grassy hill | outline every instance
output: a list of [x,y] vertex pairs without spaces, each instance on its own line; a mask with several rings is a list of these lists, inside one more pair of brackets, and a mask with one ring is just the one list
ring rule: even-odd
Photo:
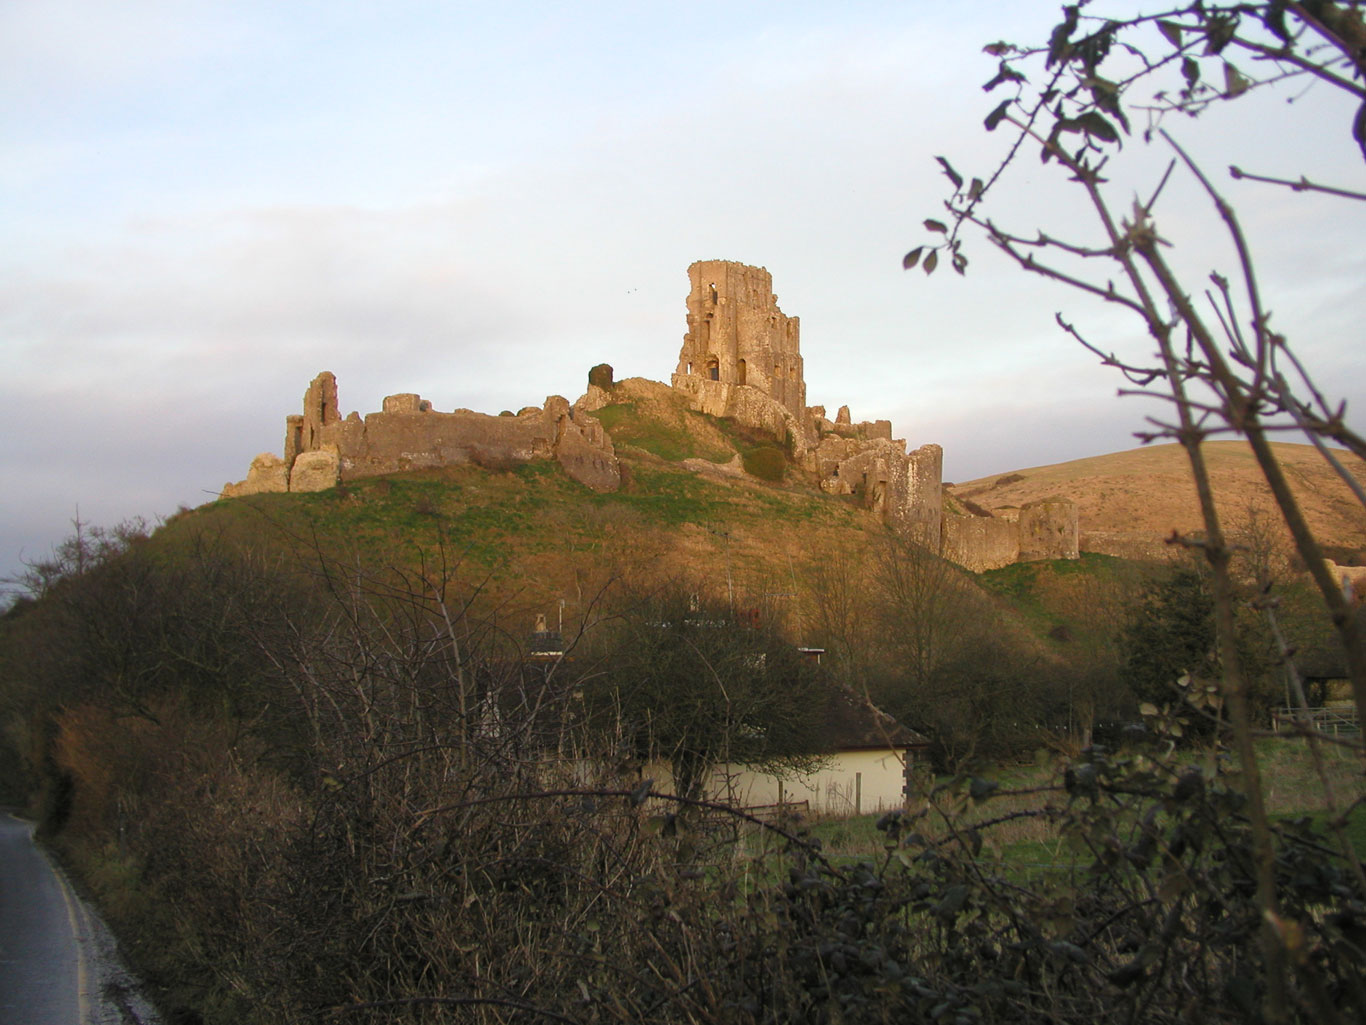
[[[357,481],[319,493],[260,495],[211,503],[173,520],[168,534],[206,528],[251,541],[272,539],[336,557],[411,568],[435,556],[459,565],[461,576],[528,610],[583,607],[609,582],[682,577],[715,593],[750,603],[765,602],[779,619],[793,616],[803,568],[841,550],[868,547],[886,528],[851,500],[825,495],[793,469],[780,444],[726,421],[693,412],[670,387],[635,377],[616,383],[612,403],[596,413],[611,434],[623,467],[623,488],[601,495],[572,482],[552,461],[494,470],[471,465]],[[1174,531],[1197,532],[1201,522],[1184,453],[1178,445],[1161,445],[1012,472],[946,487],[948,507],[993,510],[1047,498],[1065,497],[1078,504],[1083,551],[1139,560],[1165,559],[1172,550],[1161,542]],[[1310,445],[1278,444],[1279,453],[1312,525],[1339,562],[1366,560],[1366,514]],[[1233,537],[1254,518],[1280,523],[1249,449],[1242,442],[1213,442],[1206,449],[1216,493]],[[1020,593],[1019,572],[983,576],[981,584],[1016,605],[1044,636],[1068,617],[1028,607],[1033,599]],[[1114,574],[1104,563],[1084,560],[1073,568],[1084,576]]]
[[[993,510],[1047,498],[1069,498],[1078,505],[1082,550],[1138,558],[1162,557],[1162,540],[1176,530],[1187,534],[1201,530],[1201,516],[1184,450],[1175,443],[1019,470],[950,486],[947,492],[958,501]],[[1366,559],[1366,511],[1312,446],[1281,443],[1273,445],[1312,528],[1334,557],[1347,563]],[[1279,523],[1268,489],[1248,445],[1241,441],[1216,441],[1204,446],[1214,490],[1228,530],[1233,534],[1246,529],[1256,515]],[[1340,457],[1360,480],[1366,480],[1366,463],[1343,452]]]
[[[1170,878],[1207,879],[1216,898],[1233,891],[1224,867],[1247,863],[1240,803],[1211,769],[1192,794],[1185,753],[1154,744],[1140,761],[1095,748],[1073,761],[1091,731],[1136,717],[1117,641],[1153,566],[1099,554],[969,574],[899,540],[855,502],[823,494],[791,468],[778,445],[683,408],[666,388],[645,383],[625,387],[601,413],[623,462],[622,489],[599,495],[548,461],[509,467],[467,465],[358,481],[317,493],[250,495],[189,510],[0,617],[0,769],[23,776],[50,834],[114,918],[170,1005],[209,1023],[295,1020],[321,1009],[380,1008],[488,982],[499,1003],[535,979],[534,999],[582,1017],[608,1005],[579,1001],[588,964],[595,993],[625,993],[621,1020],[649,1020],[692,985],[629,967],[669,957],[681,978],[711,978],[738,961],[734,937],[754,941],[733,993],[772,992],[771,952],[810,907],[809,971],[783,983],[802,996],[826,977],[822,951],[848,942],[847,909],[867,921],[870,896],[886,892],[887,950],[913,927],[937,937],[961,908],[987,937],[1004,927],[980,918],[999,893],[970,897],[962,881],[1009,873],[1019,901],[1038,867],[1108,882],[1116,866],[1144,874],[1132,892],[1152,893]],[[633,593],[598,600],[613,582],[652,582],[673,575],[790,629],[806,606],[808,625],[782,639],[826,646],[825,673],[860,690],[931,740],[934,764],[958,776],[927,794],[928,772],[913,774],[913,817],[880,822],[881,876],[848,865],[843,842],[816,862],[789,841],[764,851],[741,833],[696,829],[690,816],[645,817],[640,775],[656,752],[726,752],[737,738],[762,738],[802,703],[804,667],[781,645],[793,672],[779,680],[753,648],[671,647],[648,659],[663,620]],[[1112,512],[1121,490],[1137,516],[1179,487],[1175,465],[1143,466],[1147,452],[1036,469],[964,487],[964,502],[1003,505],[1058,493],[1080,502],[1084,519]],[[521,657],[535,615],[562,612],[571,639],[577,623],[594,624],[563,662]],[[1070,767],[1062,778],[1010,768],[1018,796],[968,772],[1041,750],[1058,752]],[[1053,928],[1060,892],[1049,878],[1017,916]],[[1170,822],[1149,851],[1183,848],[1187,862],[1128,856],[1140,827]],[[739,1001],[722,992],[715,1015],[689,1003],[676,1019],[730,1021]],[[1256,497],[1248,469],[1220,460],[1221,487]],[[763,676],[773,684],[757,711],[730,682]],[[1036,949],[1039,964],[1083,963],[1051,938]],[[867,990],[879,1021],[903,976]],[[984,820],[1046,827],[993,840]],[[1275,810],[1327,813],[1294,793]],[[721,732],[726,746],[705,748],[686,731]],[[1307,851],[1323,852],[1328,841],[1295,825]],[[929,803],[969,828],[918,815]],[[1317,907],[1328,868],[1304,885]],[[457,579],[437,603],[426,581]],[[1163,534],[1156,515],[1127,529]],[[804,1004],[772,1019],[806,1020]],[[619,985],[602,972],[625,964]],[[1131,944],[1111,964],[1133,961]]]
[[356,481],[317,493],[264,494],[218,501],[179,515],[165,529],[169,537],[209,529],[246,542],[284,543],[306,552],[313,547],[343,561],[363,556],[366,561],[411,568],[434,554],[460,565],[461,577],[479,581],[499,596],[548,612],[560,601],[586,603],[608,581],[682,576],[721,596],[730,593],[743,600],[794,592],[793,578],[807,558],[883,532],[881,524],[854,503],[826,496],[807,484],[783,483],[785,460],[760,477],[744,471],[747,464],[770,470],[778,445],[682,407],[665,386],[623,382],[622,401],[598,412],[614,437],[623,468],[623,487],[615,493],[598,494],[569,479],[554,462],[535,462],[500,470],[470,465]]

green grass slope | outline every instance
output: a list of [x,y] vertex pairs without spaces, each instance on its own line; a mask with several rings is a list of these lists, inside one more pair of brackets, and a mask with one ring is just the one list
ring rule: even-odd
[[[281,545],[311,557],[414,569],[432,566],[437,559],[460,564],[463,576],[542,602],[570,596],[576,601],[608,580],[683,577],[725,594],[784,592],[796,564],[813,554],[861,535],[881,533],[882,527],[861,509],[808,488],[769,483],[742,473],[702,473],[652,452],[669,433],[629,408],[613,407],[637,445],[620,443],[624,485],[616,493],[598,494],[569,479],[554,462],[533,462],[500,472],[471,465],[359,480],[317,493],[267,494],[221,500],[177,516],[161,532],[166,539],[203,530],[224,534],[239,543]],[[681,459],[708,449],[690,434],[677,433],[673,442]]]

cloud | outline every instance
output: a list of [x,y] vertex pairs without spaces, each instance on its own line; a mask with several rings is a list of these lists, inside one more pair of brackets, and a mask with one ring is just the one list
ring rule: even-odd
[[167,68],[193,68],[211,56],[235,53],[257,37],[243,20],[230,17],[221,5],[193,0],[129,0],[113,5],[96,0],[46,0],[42,3],[6,4],[0,14],[3,59],[0,63],[0,90],[30,98],[36,85],[48,90],[58,82],[67,96],[137,82],[145,82],[165,73]]
[[[112,516],[164,512],[242,474],[255,452],[279,448],[282,423],[317,370],[337,372],[343,408],[371,412],[387,393],[419,391],[439,408],[509,409],[582,390],[592,364],[667,381],[684,331],[685,268],[696,259],[727,258],[768,266],[785,313],[800,317],[810,401],[892,421],[910,444],[943,443],[948,475],[963,478],[1129,446],[1144,409],[1113,398],[1122,381],[1057,329],[1058,309],[1100,346],[1145,358],[1153,346],[1132,316],[1013,268],[983,240],[970,242],[968,276],[900,271],[901,254],[925,238],[922,219],[939,214],[947,183],[933,157],[943,153],[966,175],[988,175],[1006,139],[979,130],[991,102],[978,88],[994,68],[978,37],[1038,35],[1039,13],[997,5],[707,4],[674,11],[619,3],[572,13],[515,4],[471,14],[466,5],[100,4],[9,4],[0,15],[0,96],[10,133],[0,172],[14,199],[0,213],[0,430],[24,441],[0,458],[9,490],[3,517],[12,538],[57,537],[77,504]],[[1256,245],[1273,321],[1310,352],[1326,383],[1361,402],[1358,311],[1366,301],[1359,212],[1300,194],[1238,182],[1239,210]],[[1235,117],[1174,125],[1205,162],[1243,138],[1281,174],[1299,159],[1339,180],[1359,167],[1321,158],[1322,125],[1285,106],[1259,108],[1251,131]],[[1078,222],[1071,186],[1031,155],[993,199],[993,215],[1025,235],[1042,228],[1102,246],[1100,228]],[[1175,175],[1159,210],[1177,262],[1195,289],[1228,260],[1227,234],[1197,184]],[[1108,186],[1121,212],[1160,175],[1169,154],[1153,147],[1137,172]],[[1273,156],[1262,143],[1268,130],[1292,141]]]

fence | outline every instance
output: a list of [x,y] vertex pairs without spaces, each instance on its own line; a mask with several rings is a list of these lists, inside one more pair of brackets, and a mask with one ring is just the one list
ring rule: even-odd
[[1360,734],[1360,723],[1357,710],[1352,707],[1294,708],[1277,708],[1273,714],[1273,729],[1278,732],[1284,729],[1293,729],[1300,726],[1306,726],[1317,731],[1334,736]]

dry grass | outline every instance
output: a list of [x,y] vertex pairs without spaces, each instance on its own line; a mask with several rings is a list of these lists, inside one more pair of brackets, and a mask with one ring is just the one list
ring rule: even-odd
[[[943,840],[977,829],[985,852],[1008,863],[1055,864],[1073,858],[1060,835],[1056,818],[1046,813],[1046,808],[1063,809],[1070,799],[1062,785],[1061,765],[1043,761],[1032,767],[1009,766],[989,778],[1000,786],[983,800],[973,800],[969,783],[955,792],[946,791],[911,802],[910,815],[925,814],[916,821],[915,830],[928,838]],[[1355,800],[1366,800],[1366,780],[1360,755],[1345,745],[1323,744],[1326,789],[1304,740],[1267,738],[1258,743],[1259,762],[1265,783],[1267,809],[1274,819],[1289,819],[1307,816],[1320,820],[1333,811],[1340,813]],[[810,833],[821,841],[825,851],[839,860],[876,860],[884,856],[884,835],[875,828],[876,816],[818,819],[810,825]],[[1357,849],[1366,851],[1366,816],[1358,815],[1349,832]],[[1194,751],[1188,761],[1209,773],[1214,771],[1214,756]]]
[[[1201,530],[1201,517],[1184,449],[1175,444],[1150,446],[1107,455],[1030,468],[958,484],[949,489],[952,496],[993,510],[1048,498],[1067,498],[1077,503],[1084,550],[1133,555],[1144,545],[1154,548],[1174,530],[1185,533]],[[1359,550],[1366,549],[1366,517],[1346,487],[1311,446],[1281,443],[1273,445],[1316,536],[1326,546]],[[1204,447],[1217,500],[1233,534],[1243,529],[1249,508],[1272,510],[1269,492],[1248,446],[1242,441],[1208,442]],[[1366,470],[1361,461],[1343,453],[1341,457],[1361,480]]]
[[1332,793],[1338,811],[1356,799],[1366,798],[1366,778],[1360,753],[1345,745],[1326,743],[1320,745],[1324,772],[1321,780],[1312,762],[1305,741],[1298,739],[1264,739],[1259,746],[1269,814],[1280,817],[1316,816],[1333,810],[1328,795]]

